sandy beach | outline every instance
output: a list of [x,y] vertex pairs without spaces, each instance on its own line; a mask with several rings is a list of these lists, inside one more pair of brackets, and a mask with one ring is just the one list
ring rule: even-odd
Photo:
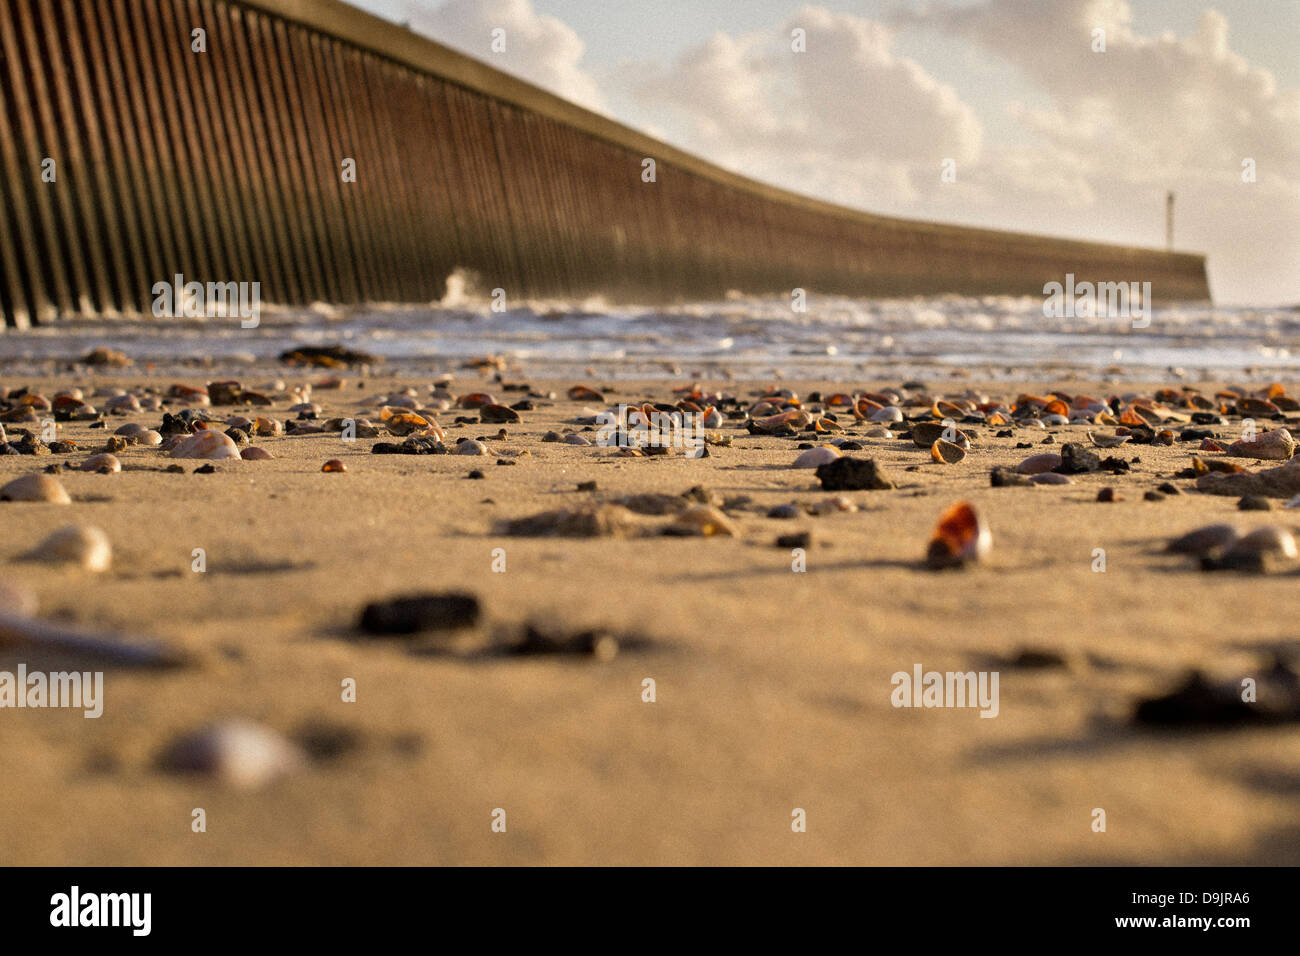
[[[440,410],[445,444],[482,437],[488,455],[371,453],[389,434],[347,442],[337,433],[253,438],[274,460],[201,462],[136,445],[117,451],[120,474],[75,471],[123,423],[158,428],[163,410],[105,415],[106,428],[63,422],[56,438],[77,443],[70,453],[0,456],[0,484],[58,463],[71,504],[0,502],[0,579],[37,594],[40,619],[164,643],[187,656],[187,665],[161,671],[99,664],[76,653],[0,644],[0,670],[104,670],[103,717],[87,720],[79,710],[15,709],[0,712],[0,862],[7,864],[1294,864],[1300,861],[1300,725],[1148,727],[1132,721],[1137,702],[1173,691],[1193,667],[1217,683],[1264,677],[1275,652],[1294,653],[1294,570],[1286,561],[1264,573],[1202,571],[1193,557],[1163,553],[1167,540],[1207,524],[1300,529],[1294,510],[1238,511],[1237,497],[1202,494],[1184,477],[1199,441],[1092,450],[1134,461],[1128,474],[1082,473],[1063,485],[991,487],[990,472],[1109,428],[969,425],[973,445],[963,461],[944,465],[909,439],[865,437],[871,425],[839,413],[845,432],[818,438],[751,435],[738,418],[714,428],[708,456],[620,457],[614,448],[541,440],[548,431],[594,436],[573,419],[619,403],[670,402],[689,379],[578,382],[535,368],[506,375],[537,393],[516,424],[477,424],[475,410]],[[177,773],[159,760],[178,738],[234,716],[257,723],[296,748],[302,764],[260,787],[240,789],[213,773]],[[663,535],[674,515],[633,514],[623,534],[593,537],[526,537],[504,533],[509,520],[650,494],[678,497],[697,487],[724,512],[737,534]],[[482,620],[463,631],[374,638],[356,626],[365,605],[404,594],[475,594]],[[998,672],[1001,698],[994,720],[970,708],[902,708],[891,705],[891,674],[923,670]],[[810,469],[792,469],[800,444],[849,437],[897,488],[829,493]],[[941,513],[959,499],[972,503],[993,536],[985,559],[956,571],[925,568],[926,544]],[[212,380],[203,374],[151,375],[130,368],[0,382],[46,396],[118,385],[140,396]],[[380,416],[374,399],[410,388],[423,406],[432,380],[379,374],[310,392],[321,419]],[[22,559],[50,534],[70,522],[102,528],[113,546],[112,568],[99,573]],[[933,396],[1153,393],[1159,387],[1064,381],[989,384],[928,381]],[[214,420],[234,414],[293,420],[291,389],[328,373],[265,366],[240,373],[246,388],[283,381],[270,406],[202,408]],[[529,624],[558,640],[595,628],[611,635],[619,653],[503,654]],[[778,382],[817,412],[811,392],[874,392],[900,382]],[[455,397],[485,390],[507,405],[527,397],[464,369],[447,386]],[[772,382],[700,381],[750,407]],[[806,570],[777,538],[807,531]],[[782,520],[767,513],[790,503],[827,509]],[[566,398],[575,383],[602,389],[604,403]],[[1147,501],[1144,494],[1169,481],[1182,493]],[[191,829],[194,809],[205,810],[206,832]],[[1238,439],[1237,418],[1212,430]],[[806,833],[791,830],[794,811],[805,811]],[[1282,464],[1227,458],[1251,469]],[[1097,502],[1104,486],[1124,500]],[[322,473],[331,458],[347,472]]]

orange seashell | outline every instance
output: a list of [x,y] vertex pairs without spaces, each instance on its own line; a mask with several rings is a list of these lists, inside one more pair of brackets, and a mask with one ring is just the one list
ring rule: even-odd
[[346,465],[340,459],[331,459],[324,463],[321,470],[325,473],[340,473],[348,471]]
[[1080,394],[1075,396],[1070,404],[1073,409],[1085,409],[1095,404],[1100,404],[1100,401],[1094,397]]
[[940,400],[935,402],[931,409],[931,414],[940,419],[950,419],[959,420],[965,416],[965,410],[959,406],[950,402]]
[[576,385],[567,390],[567,395],[570,400],[579,401],[605,402],[605,397],[601,392],[586,386],[580,385]]
[[940,517],[929,542],[926,559],[927,566],[933,569],[939,569],[959,566],[982,559],[991,548],[991,533],[972,506],[967,501],[960,501],[947,509]]
[[1061,415],[1067,418],[1069,417],[1070,408],[1065,402],[1059,399],[1053,399],[1046,404],[1044,411],[1048,414],[1054,414]]
[[1230,401],[1235,401],[1241,397],[1238,393],[1230,390],[1222,390],[1215,393],[1215,398]]
[[489,393],[470,393],[458,399],[457,404],[459,407],[467,409],[476,409],[487,404],[497,404],[495,397]]
[[1236,404],[1238,413],[1246,416],[1265,415],[1273,415],[1280,411],[1279,407],[1272,402],[1253,398],[1240,398]]
[[845,393],[835,393],[825,399],[824,404],[830,407],[848,407],[854,404],[852,397]]
[[1124,410],[1119,419],[1122,424],[1140,426],[1147,424],[1146,419],[1139,415],[1132,405]]
[[931,455],[936,462],[948,464],[958,463],[966,457],[966,451],[958,444],[946,441],[938,438],[931,446]]
[[1275,382],[1270,384],[1264,394],[1267,399],[1272,400],[1284,395],[1286,391],[1284,386],[1280,383]]
[[986,420],[986,424],[998,426],[1010,424],[1010,420],[1000,412],[993,412]]

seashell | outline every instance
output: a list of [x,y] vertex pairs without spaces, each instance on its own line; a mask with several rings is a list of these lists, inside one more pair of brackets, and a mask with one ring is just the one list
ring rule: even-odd
[[709,505],[697,504],[689,507],[678,515],[674,522],[665,529],[666,534],[700,535],[705,536],[721,535],[734,537],[739,535],[737,527],[721,510]]
[[715,406],[709,406],[703,414],[702,425],[706,428],[718,428],[722,426],[725,420],[721,412]]
[[414,432],[422,432],[433,424],[414,412],[391,411],[389,406],[385,406],[381,418],[390,434],[400,437],[408,435]]
[[1042,421],[1036,418],[1026,418],[1018,423],[1023,427],[1045,429],[1046,427]]
[[830,513],[839,512],[853,513],[859,510],[858,505],[845,495],[834,495],[813,505],[809,510],[811,514],[819,516]]
[[1169,553],[1204,555],[1232,544],[1238,539],[1239,535],[1236,529],[1227,524],[1213,524],[1196,529],[1168,542],[1165,549]]
[[284,426],[279,420],[257,417],[254,422],[253,427],[253,434],[264,437],[269,437],[280,436],[284,434]]
[[1039,420],[1044,427],[1049,427],[1064,426],[1070,424],[1070,420],[1067,416],[1059,414],[1047,414],[1042,416]]
[[496,399],[491,393],[475,392],[460,397],[456,403],[459,407],[467,409],[478,409],[485,405],[494,404],[498,404]]
[[121,472],[121,463],[114,455],[106,453],[100,453],[91,456],[81,463],[79,470],[107,474]]
[[111,563],[111,547],[107,535],[99,528],[86,525],[69,525],[55,531],[24,557],[28,560],[70,565],[92,572],[101,572],[107,570]]
[[869,438],[893,438],[895,434],[887,428],[878,426],[874,428],[868,428],[864,434]]
[[810,424],[812,419],[809,413],[801,409],[797,409],[757,419],[752,423],[761,430],[766,431],[775,430],[785,426],[795,429],[803,428]]
[[171,451],[172,458],[191,459],[222,460],[241,458],[239,448],[231,438],[222,432],[206,429],[195,433],[179,442]]
[[940,439],[951,442],[960,446],[964,449],[970,449],[970,436],[952,426],[946,426],[940,422],[914,422],[911,427],[911,434],[914,444],[918,447],[930,449],[935,441]]
[[1227,450],[1218,442],[1209,438],[1202,440],[1199,450],[1204,451],[1223,452]]
[[1117,447],[1131,440],[1131,435],[1107,435],[1095,434],[1090,431],[1085,434],[1095,447],[1104,448],[1110,448]]
[[235,719],[219,722],[174,741],[160,759],[161,768],[173,772],[194,772],[212,777],[222,784],[239,789],[250,790],[264,785],[276,778],[302,769],[307,763],[303,750],[277,733],[247,720]]
[[950,507],[942,514],[929,542],[926,559],[927,566],[932,569],[954,567],[981,560],[991,549],[991,533],[969,502],[959,501]]
[[1005,415],[1000,412],[994,412],[986,418],[986,424],[993,426],[1002,426],[1010,424],[1011,420]]
[[941,439],[937,439],[931,446],[931,456],[937,462],[949,464],[958,463],[966,457],[966,451],[958,444]]
[[457,446],[455,453],[461,455],[488,455],[488,448],[481,442],[474,439],[466,439]]
[[1275,525],[1267,525],[1255,529],[1235,541],[1225,553],[1225,557],[1248,554],[1276,554],[1288,559],[1295,560],[1299,554],[1294,537],[1290,531]]
[[1042,416],[1044,420],[1050,417],[1064,418],[1068,416],[1070,410],[1068,405],[1063,401],[1058,398],[1054,398],[1047,402],[1043,409],[1044,415]]
[[479,406],[480,420],[484,423],[512,423],[521,421],[518,412],[507,406],[491,403]]
[[792,468],[815,468],[841,457],[841,453],[837,448],[826,446],[818,446],[802,452],[791,465]]
[[579,385],[575,385],[568,390],[566,394],[569,399],[575,401],[587,401],[601,403],[606,401],[605,396],[600,392],[587,386]]
[[867,416],[870,421],[891,423],[903,421],[903,413],[901,409],[895,406],[884,406],[872,412]]
[[563,443],[574,445],[579,445],[586,446],[592,444],[589,440],[577,433],[566,433],[562,439]]
[[1073,479],[1066,475],[1053,472],[1044,472],[1031,475],[1029,481],[1034,484],[1047,485],[1065,485],[1074,484]]
[[117,414],[123,414],[142,411],[138,400],[134,395],[128,394],[111,397],[104,405],[106,411]]
[[1260,434],[1252,441],[1240,440],[1232,443],[1227,450],[1229,455],[1269,460],[1288,460],[1293,457],[1297,444],[1288,431],[1283,428]]
[[1284,503],[1283,507],[1288,508],[1296,508],[1300,507],[1300,494],[1296,495]]
[[342,473],[348,471],[345,463],[338,459],[331,459],[324,463],[321,470],[325,473]]
[[240,456],[242,460],[270,460],[276,458],[271,452],[263,448],[256,446],[250,446],[241,450]]
[[1062,456],[1055,453],[1041,453],[1027,458],[1015,466],[1015,471],[1021,474],[1033,475],[1052,471],[1062,464]]
[[0,501],[57,503],[58,504],[71,504],[71,499],[63,485],[54,477],[44,474],[28,474],[12,480],[0,488]]

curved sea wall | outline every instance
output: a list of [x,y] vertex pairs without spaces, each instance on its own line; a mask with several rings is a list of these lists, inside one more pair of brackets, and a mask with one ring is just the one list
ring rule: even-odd
[[[436,301],[454,269],[470,270],[484,289],[503,288],[509,297],[603,297],[648,302],[718,298],[729,290],[787,294],[794,288],[854,295],[1041,293],[1050,281],[1149,282],[1155,301],[1209,299],[1204,257],[880,217],[819,202],[732,174],[336,0],[5,0],[0,6],[0,305],[8,325],[21,327],[67,315],[149,313],[159,282],[260,282],[260,300],[287,304]],[[655,160],[654,183],[642,179],[646,158]]]

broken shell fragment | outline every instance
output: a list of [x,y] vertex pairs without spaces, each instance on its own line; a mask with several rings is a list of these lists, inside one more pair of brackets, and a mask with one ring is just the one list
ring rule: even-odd
[[91,572],[101,572],[107,570],[111,563],[111,547],[107,536],[101,529],[86,525],[69,525],[55,531],[24,557],[29,560],[76,566]]
[[1095,447],[1104,448],[1113,448],[1130,441],[1132,436],[1130,435],[1109,435],[1095,434],[1090,431],[1085,434]]
[[0,501],[57,503],[58,504],[71,504],[71,499],[63,485],[55,478],[45,474],[28,474],[12,480],[0,488]]
[[929,542],[926,559],[927,566],[932,569],[955,567],[981,560],[991,549],[991,533],[969,502],[960,501],[950,507],[942,514]]

